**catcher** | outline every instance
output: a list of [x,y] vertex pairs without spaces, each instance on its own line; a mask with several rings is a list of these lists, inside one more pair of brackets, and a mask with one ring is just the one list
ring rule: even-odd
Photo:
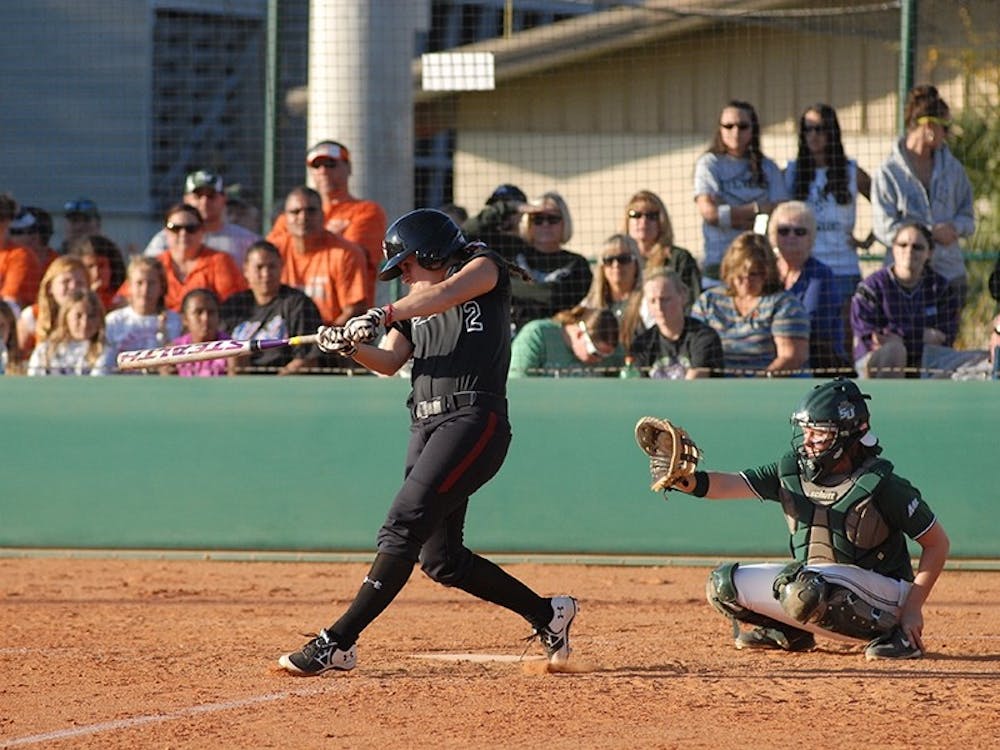
[[[815,647],[815,633],[837,639],[867,642],[864,654],[867,660],[919,658],[924,652],[922,608],[942,570],[949,550],[949,538],[918,490],[894,472],[870,430],[867,399],[852,380],[837,377],[810,390],[792,415],[792,450],[775,462],[736,473],[697,471],[701,453],[688,434],[665,420],[644,416],[636,426],[636,440],[649,457],[654,491],[675,489],[704,499],[719,500],[755,497],[780,503],[790,529],[790,546],[794,563],[722,564],[710,573],[705,592],[711,605],[732,621],[736,648],[807,651]],[[914,539],[922,548],[915,576],[905,538]]]

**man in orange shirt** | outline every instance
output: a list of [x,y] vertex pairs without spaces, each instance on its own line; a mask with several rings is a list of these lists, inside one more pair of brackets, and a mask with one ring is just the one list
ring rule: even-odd
[[9,305],[16,317],[22,308],[34,303],[41,274],[37,260],[32,252],[9,238],[9,230],[17,212],[17,203],[9,194],[3,193],[0,197],[0,298]]
[[321,196],[316,191],[302,185],[293,189],[286,198],[283,217],[285,226],[283,233],[273,229],[267,239],[279,248],[283,261],[281,281],[304,292],[315,302],[325,325],[342,325],[350,318],[363,313],[368,307],[366,265],[365,255],[361,249],[324,228]]
[[[383,259],[381,243],[387,227],[386,213],[376,202],[357,198],[350,194],[348,184],[352,171],[349,152],[345,146],[334,141],[322,141],[311,148],[307,153],[306,158],[309,174],[321,198],[325,229],[337,236],[340,245],[360,250],[366,257],[366,308],[375,304],[375,290],[378,268]],[[285,215],[281,214],[276,219],[269,238],[287,233]]]

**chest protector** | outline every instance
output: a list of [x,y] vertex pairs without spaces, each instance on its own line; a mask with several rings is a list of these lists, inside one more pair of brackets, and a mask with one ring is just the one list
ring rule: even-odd
[[788,454],[779,461],[780,499],[789,529],[791,551],[794,558],[807,564],[830,562],[856,565],[872,570],[887,553],[883,548],[890,534],[890,529],[873,501],[873,496],[880,483],[892,473],[893,465],[884,459],[870,458],[838,484],[833,486],[820,485],[801,479],[794,454]]

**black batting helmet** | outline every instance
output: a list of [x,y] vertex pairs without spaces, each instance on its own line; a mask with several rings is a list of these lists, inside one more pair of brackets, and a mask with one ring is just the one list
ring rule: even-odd
[[435,209],[416,209],[398,218],[387,230],[382,245],[385,258],[379,272],[379,279],[385,282],[401,275],[399,263],[414,254],[419,265],[427,270],[435,270],[444,267],[452,257],[466,248],[468,243],[460,228],[447,214]]

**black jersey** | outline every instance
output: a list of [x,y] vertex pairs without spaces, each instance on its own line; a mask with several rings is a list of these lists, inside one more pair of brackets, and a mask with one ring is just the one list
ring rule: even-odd
[[482,391],[505,397],[507,378],[511,355],[511,284],[508,268],[499,255],[484,248],[470,256],[462,265],[476,258],[487,257],[497,265],[499,270],[497,284],[489,292],[438,314],[424,318],[418,317],[393,324],[413,345],[412,385],[411,402],[420,402],[462,391]]

